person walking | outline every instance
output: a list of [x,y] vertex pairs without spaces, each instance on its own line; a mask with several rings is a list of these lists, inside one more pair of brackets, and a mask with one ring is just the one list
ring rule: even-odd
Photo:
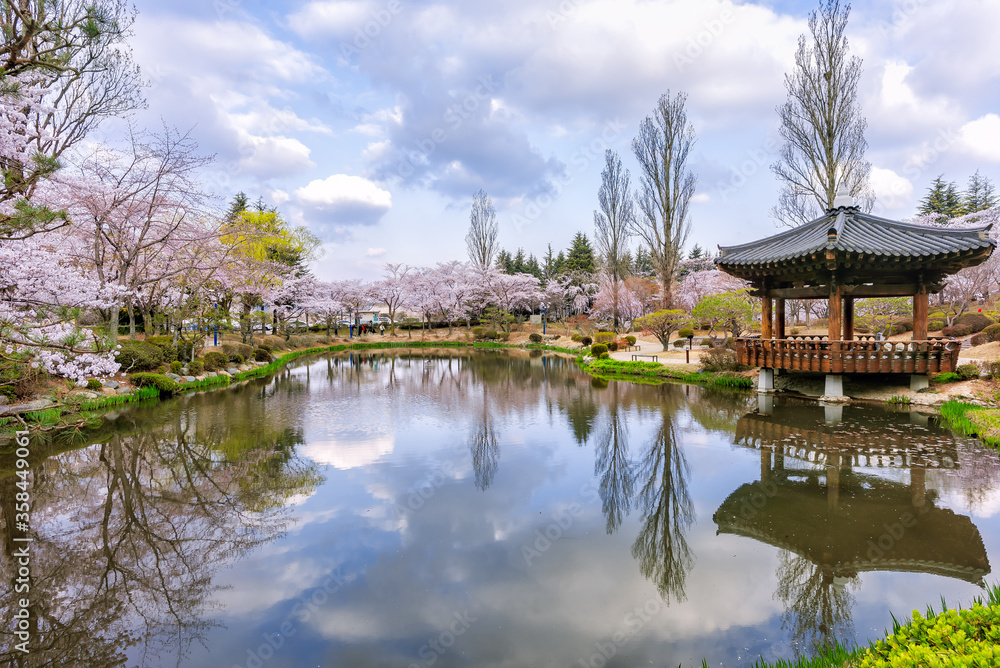
[[379,329],[380,335],[383,336],[384,336],[384,332],[385,328],[384,329],[384,324],[380,324]]

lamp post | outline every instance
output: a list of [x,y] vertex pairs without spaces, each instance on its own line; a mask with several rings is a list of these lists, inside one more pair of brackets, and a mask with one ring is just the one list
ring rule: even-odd
[[215,314],[214,321],[215,319],[214,328],[214,334],[213,343],[214,347],[218,347],[218,305],[217,302],[214,306]]
[[546,322],[545,318],[546,312],[546,304],[543,300],[541,303],[541,310],[543,330],[542,334],[545,335],[546,331]]

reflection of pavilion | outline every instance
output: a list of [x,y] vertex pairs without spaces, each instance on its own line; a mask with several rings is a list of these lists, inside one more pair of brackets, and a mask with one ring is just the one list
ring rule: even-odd
[[[913,426],[907,413],[886,413],[861,424],[827,420],[822,406],[783,407],[773,415],[747,414],[737,424],[736,444],[761,451],[761,480],[739,486],[722,504],[713,516],[719,532],[746,536],[786,551],[778,573],[779,589],[794,636],[801,641],[812,639],[816,645],[829,644],[850,627],[852,601],[843,584],[858,583],[857,574],[867,571],[895,571],[937,574],[979,584],[991,570],[981,534],[969,518],[934,506],[934,494],[926,492],[925,477],[926,468],[955,468],[958,460],[954,436],[934,427]],[[900,482],[853,470],[857,467],[879,467],[909,470],[909,482]]]

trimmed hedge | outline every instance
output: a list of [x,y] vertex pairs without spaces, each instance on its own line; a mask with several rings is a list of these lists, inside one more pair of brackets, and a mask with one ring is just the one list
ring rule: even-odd
[[128,379],[130,383],[137,387],[156,387],[161,393],[172,394],[176,392],[179,388],[179,384],[166,376],[161,374],[151,373],[134,373],[129,375]]
[[635,336],[631,335],[629,335],[624,338],[628,341],[629,346],[633,346],[635,345],[637,340]]
[[164,354],[161,348],[153,344],[143,341],[126,341],[120,344],[120,348],[116,353],[116,359],[121,366],[123,371],[150,371],[158,368],[164,361]]
[[603,353],[608,352],[608,346],[602,343],[598,343],[591,346],[590,354],[594,357],[599,357]]
[[1000,340],[1000,323],[994,324],[988,326],[982,330],[982,333],[988,342]]
[[206,371],[217,371],[226,367],[229,361],[228,356],[221,352],[215,351],[206,352],[202,359]]

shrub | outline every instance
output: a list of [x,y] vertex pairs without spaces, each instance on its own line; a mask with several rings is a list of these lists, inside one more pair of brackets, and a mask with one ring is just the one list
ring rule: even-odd
[[633,346],[635,345],[637,340],[635,336],[631,335],[629,335],[624,338],[628,341],[629,346]]
[[210,351],[203,356],[203,362],[205,370],[210,371],[217,371],[226,367],[228,363],[228,358],[224,353],[216,351]]
[[958,374],[951,372],[945,372],[931,378],[931,382],[942,384],[956,382],[960,380]]
[[589,336],[582,336],[580,340],[581,344],[585,347],[591,346],[591,345],[593,341],[591,337]]
[[510,336],[510,332],[500,332],[499,331],[498,336],[500,340],[505,342],[509,340]]
[[995,380],[1000,379],[1000,361],[994,361],[990,363],[989,370],[990,377]]
[[982,345],[988,342],[985,336],[982,332],[975,334],[970,338],[970,345],[974,347]]
[[198,359],[188,363],[189,374],[196,376],[201,375],[204,371],[204,363]]
[[988,342],[1000,340],[1000,324],[992,324],[983,329],[982,332]]
[[900,328],[900,333],[905,332],[913,331],[913,323],[912,319],[904,319],[895,324]]
[[123,371],[149,371],[157,368],[164,362],[163,350],[156,345],[143,341],[125,341],[115,355]]
[[272,352],[262,347],[259,347],[253,350],[253,360],[260,362],[271,362],[273,358]]
[[[945,327],[946,323],[941,320],[928,320],[928,331],[940,331]],[[996,327],[1000,328],[1000,324]],[[1000,331],[1000,329],[997,330]]]
[[978,378],[980,374],[979,368],[974,364],[964,364],[957,367],[955,372],[961,380],[969,380]]
[[687,340],[685,339],[677,339],[673,342],[673,346],[677,348],[682,348],[686,346],[687,344]]
[[480,326],[472,327],[472,332],[473,336],[476,340],[480,340],[484,338],[485,328]]
[[280,337],[269,335],[262,338],[260,346],[268,349],[272,352],[275,350],[281,350],[285,348],[285,341]]
[[155,373],[133,373],[128,376],[129,381],[137,387],[146,387],[151,386],[156,387],[162,392],[170,394],[174,393],[179,389],[179,384],[164,375]]
[[678,333],[679,338],[686,338],[693,337],[695,333],[693,329],[689,328],[682,328]]
[[242,356],[244,360],[249,359],[253,356],[253,347],[247,344],[239,343],[235,345],[236,353],[241,356]]
[[86,389],[95,391],[99,391],[103,388],[101,382],[96,379],[92,378],[87,380]]
[[[788,332],[790,336],[795,336],[799,335],[800,331],[798,328],[791,328],[789,332]],[[854,328],[857,330],[857,327]]]
[[980,313],[966,313],[956,319],[954,324],[968,326],[970,329],[969,333],[976,333],[980,332],[988,326],[994,324],[992,320]]
[[490,340],[495,340],[499,337],[497,331],[493,330],[487,330],[483,335],[485,339]]
[[942,335],[948,337],[960,337],[968,335],[972,333],[972,326],[961,324],[957,324],[957,323],[952,326],[943,328],[941,331]]
[[536,332],[529,333],[529,338],[532,343],[538,344],[542,342],[542,335]]
[[229,361],[236,365],[243,364],[245,361],[244,356],[240,354],[236,354],[229,358]]
[[747,369],[747,367],[738,363],[736,355],[734,351],[721,347],[713,347],[701,356],[701,368],[706,371],[712,372],[733,371],[742,371]]
[[575,342],[580,342],[583,338],[581,334],[577,333],[575,333],[571,335],[571,340]]
[[606,344],[608,349],[608,351],[613,352],[617,351],[619,347],[619,345],[617,341],[611,341]]
[[604,352],[600,354],[599,359],[608,359],[611,357],[610,356],[608,352]]
[[594,338],[597,343],[606,343],[615,339],[615,334],[612,332],[603,331],[599,331]]
[[180,374],[183,368],[182,362],[174,360],[170,364],[171,371],[175,374]]
[[606,353],[608,350],[608,346],[602,343],[592,344],[590,352],[593,357],[599,357],[602,353]]

